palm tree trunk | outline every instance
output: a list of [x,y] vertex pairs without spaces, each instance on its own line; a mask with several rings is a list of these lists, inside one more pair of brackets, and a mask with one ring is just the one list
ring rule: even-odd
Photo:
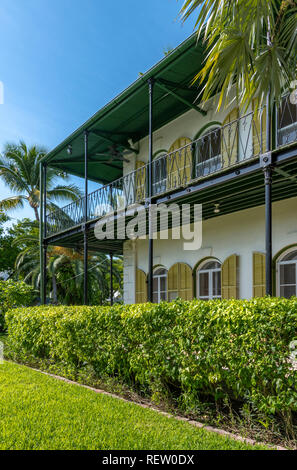
[[33,208],[35,215],[36,220],[39,222],[39,214],[38,209],[35,205]]

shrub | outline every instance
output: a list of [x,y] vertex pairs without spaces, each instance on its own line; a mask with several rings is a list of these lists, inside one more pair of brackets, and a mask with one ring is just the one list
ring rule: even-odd
[[164,393],[170,393],[185,407],[195,409],[201,397],[206,396],[218,400],[238,400],[265,414],[290,414],[297,411],[297,376],[296,363],[290,349],[290,343],[297,338],[297,299],[264,298],[251,300],[177,301],[171,303],[128,305],[109,307],[39,307],[12,310],[5,315],[8,326],[10,348],[19,359],[29,355],[39,359],[48,359],[77,371],[86,365],[91,366],[99,378],[104,375],[115,376],[129,384],[134,383],[146,391],[147,395],[154,397]]
[[6,281],[0,281],[0,332],[4,331],[5,327],[4,322],[4,316],[6,311],[12,308],[16,307],[27,306],[31,304],[34,298],[34,291],[32,287],[25,283],[21,281],[16,282],[11,280]]

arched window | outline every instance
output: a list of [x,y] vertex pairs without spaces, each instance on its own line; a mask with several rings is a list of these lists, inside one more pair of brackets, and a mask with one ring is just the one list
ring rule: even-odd
[[195,159],[196,164],[195,167],[195,171],[196,177],[202,176],[206,176],[220,169],[222,165],[221,154],[221,128],[217,126],[211,127],[213,128],[208,128],[206,132],[196,141],[194,145]]
[[296,282],[297,278],[297,248],[285,253],[279,260],[277,264],[278,272],[278,292],[279,296],[288,298],[292,296],[296,296],[297,294]]
[[216,260],[206,260],[197,270],[197,290],[198,298],[207,300],[215,298],[221,298],[221,263]]
[[289,94],[282,99],[281,105],[278,111],[278,145],[285,145],[296,140],[297,138],[297,105],[293,105],[290,101]]
[[164,267],[159,267],[154,270],[153,275],[153,301],[154,303],[158,303],[163,300],[167,300],[167,271]]

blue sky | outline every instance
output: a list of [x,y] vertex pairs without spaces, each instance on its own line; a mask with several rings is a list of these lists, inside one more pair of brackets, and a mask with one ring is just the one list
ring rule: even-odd
[[[131,0],[108,2],[100,0],[1,0],[0,13],[1,20],[0,37],[0,80],[4,85],[4,104],[0,105],[0,150],[5,142],[23,139],[29,144],[36,143],[44,145],[50,150],[105,104],[137,78],[139,72],[144,72],[163,56],[165,50],[176,46],[193,32],[194,19],[182,25],[178,18],[178,12],[184,0]],[[31,209],[27,208],[10,214],[13,218],[33,217]],[[9,196],[9,192],[0,179],[0,199]]]

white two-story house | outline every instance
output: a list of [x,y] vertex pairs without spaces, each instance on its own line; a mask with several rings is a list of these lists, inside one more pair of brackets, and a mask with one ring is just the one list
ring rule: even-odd
[[[180,297],[185,299],[248,298],[270,294],[289,297],[297,293],[297,106],[291,103],[289,92],[285,92],[281,106],[274,107],[268,115],[264,106],[260,109],[256,96],[248,110],[242,111],[234,100],[217,112],[217,96],[203,104],[198,100],[199,89],[191,85],[194,76],[202,66],[204,55],[203,45],[192,36],[173,51],[101,110],[45,157],[41,171],[44,176],[48,165],[85,178],[85,197],[56,211],[47,214],[43,208],[41,221],[42,245],[43,254],[49,244],[85,249],[85,286],[87,285],[88,253],[101,251],[116,256],[123,253],[124,267],[124,303],[170,300]],[[157,235],[151,243],[148,236],[130,237],[122,230],[120,237],[115,235],[102,239],[96,238],[96,224],[112,210],[128,209],[126,224],[131,220],[136,203],[143,206],[148,218],[150,204],[202,205],[202,241],[198,248],[185,251],[183,238],[173,239],[171,229],[167,240]],[[88,194],[88,180],[96,181],[101,185],[95,192]],[[42,272],[45,273],[45,257],[42,255]],[[118,227],[119,216],[116,211],[113,216]],[[267,275],[270,279],[270,293],[267,286]]]

